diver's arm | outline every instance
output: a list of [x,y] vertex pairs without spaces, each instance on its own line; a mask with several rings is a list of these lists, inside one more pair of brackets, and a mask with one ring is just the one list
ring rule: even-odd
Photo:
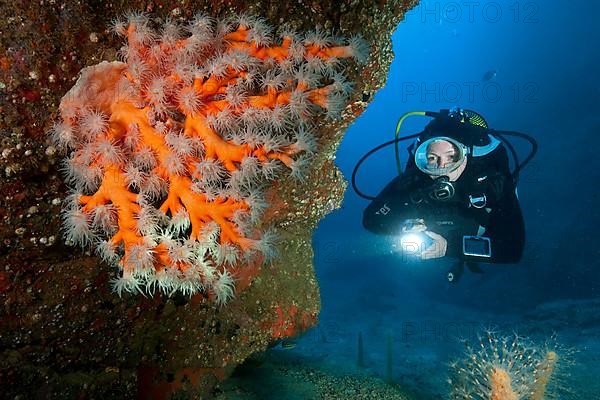
[[490,237],[492,245],[492,258],[491,262],[500,263],[518,263],[522,256],[525,243],[525,228],[522,213],[518,199],[516,195],[514,185],[508,179],[504,182],[502,196],[491,212],[489,226],[485,236]]
[[491,211],[485,232],[482,236],[490,239],[491,251],[491,257],[483,257],[463,255],[463,237],[466,233],[459,230],[452,231],[445,237],[447,241],[447,250],[446,255],[456,257],[468,261],[476,261],[488,263],[518,263],[522,256],[525,240],[525,232],[524,223],[520,207],[511,178],[503,176],[496,176],[486,193]]
[[482,257],[463,254],[463,237],[474,235],[477,230],[477,223],[473,226],[472,218],[467,215],[462,219],[459,212],[455,216],[452,224],[455,228],[442,233],[440,232],[446,241],[445,255],[468,261],[476,261],[490,263],[517,263],[520,259],[523,252],[525,237],[523,217],[511,178],[501,175],[495,175],[486,190],[487,206],[491,211],[489,215],[489,220],[485,223],[486,229],[482,236],[490,239],[491,257]]
[[397,177],[389,183],[377,197],[371,203],[365,210],[363,214],[363,227],[373,233],[378,234],[395,235],[400,233],[402,223],[407,219],[419,217],[414,214],[414,208],[412,204],[409,200],[409,194],[411,178],[407,176],[403,175]]

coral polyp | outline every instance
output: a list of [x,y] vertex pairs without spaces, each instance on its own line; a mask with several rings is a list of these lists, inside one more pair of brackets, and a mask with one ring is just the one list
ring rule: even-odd
[[535,346],[522,337],[515,335],[511,337],[501,337],[488,330],[474,345],[466,343],[466,353],[464,358],[451,364],[452,372],[449,382],[452,387],[450,398],[456,400],[540,400],[554,398],[576,398],[568,390],[568,386],[561,382],[564,378],[564,370],[573,363],[573,350],[557,343],[555,337],[543,346]]
[[318,120],[339,117],[351,89],[342,72],[343,59],[365,60],[367,48],[359,38],[339,39],[320,31],[303,35],[288,31],[277,37],[267,22],[259,18],[246,15],[220,20],[197,15],[186,27],[169,20],[159,29],[154,29],[149,19],[141,14],[133,14],[113,24],[114,30],[127,39],[119,52],[123,61],[104,62],[83,69],[76,84],[62,99],[60,106],[61,121],[55,124],[52,134],[55,144],[71,152],[64,164],[65,175],[73,191],[63,212],[66,240],[82,247],[92,244],[103,261],[119,266],[120,272],[112,285],[119,296],[124,292],[206,294],[222,305],[235,295],[236,268],[243,264],[259,262],[274,255],[275,234],[261,216],[268,205],[263,190],[275,179],[288,174],[302,180],[311,157],[319,148],[313,132]]

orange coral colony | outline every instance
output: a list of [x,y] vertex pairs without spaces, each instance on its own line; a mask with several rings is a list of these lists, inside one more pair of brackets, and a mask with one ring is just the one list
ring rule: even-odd
[[288,30],[276,36],[264,20],[247,15],[219,21],[198,15],[185,27],[167,20],[159,31],[154,30],[145,16],[136,14],[114,24],[115,31],[128,39],[120,51],[124,62],[104,62],[84,69],[75,85],[63,98],[60,105],[61,121],[55,124],[52,134],[55,143],[71,152],[64,164],[65,175],[73,191],[64,210],[66,241],[83,246],[92,245],[103,260],[119,267],[120,273],[112,285],[119,296],[124,292],[205,293],[222,305],[235,295],[235,267],[259,257],[267,259],[273,256],[275,235],[261,220],[262,211],[268,206],[263,197],[264,187],[286,171],[300,180],[311,157],[318,149],[312,132],[318,118],[337,118],[346,104],[351,86],[340,71],[341,60],[351,57],[364,62],[368,50],[359,38],[335,39],[320,31],[301,35]]

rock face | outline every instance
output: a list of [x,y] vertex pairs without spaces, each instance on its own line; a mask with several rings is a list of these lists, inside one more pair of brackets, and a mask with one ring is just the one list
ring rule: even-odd
[[[312,266],[311,232],[321,218],[340,205],[347,184],[333,163],[337,147],[347,126],[361,113],[376,90],[383,86],[392,55],[389,35],[415,1],[305,1],[291,2],[269,1],[244,2],[231,0],[198,2],[142,1],[105,2],[45,1],[3,5],[0,9],[0,184],[0,261],[0,384],[9,398],[20,395],[30,398],[165,398],[181,390],[193,398],[209,394],[216,383],[224,379],[251,354],[264,350],[276,339],[297,335],[316,323],[320,307],[318,287]],[[203,297],[126,295],[121,298],[110,291],[110,282],[116,272],[90,253],[63,244],[60,215],[67,191],[59,171],[63,154],[49,142],[46,134],[56,120],[60,99],[74,83],[81,68],[104,60],[115,61],[121,41],[109,32],[110,22],[130,9],[147,12],[151,18],[185,20],[200,12],[217,17],[245,12],[263,17],[273,26],[287,25],[299,31],[322,29],[346,36],[357,33],[371,45],[370,57],[366,65],[349,64],[346,73],[355,86],[341,120],[319,124],[317,135],[320,150],[303,181],[281,180],[268,189],[269,204],[263,219],[280,231],[279,256],[271,265],[252,265],[252,277],[234,299],[221,308]]]

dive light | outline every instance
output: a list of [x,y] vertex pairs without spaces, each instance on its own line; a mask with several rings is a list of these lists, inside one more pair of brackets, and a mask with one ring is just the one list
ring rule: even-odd
[[426,229],[425,223],[423,219],[408,219],[403,222],[399,239],[400,250],[407,255],[420,256],[422,252],[429,248],[433,243],[433,239],[425,233]]
[[433,240],[430,236],[423,232],[410,232],[404,233],[400,236],[400,247],[403,253],[410,256],[411,255],[420,257],[421,253],[427,249],[433,244]]

